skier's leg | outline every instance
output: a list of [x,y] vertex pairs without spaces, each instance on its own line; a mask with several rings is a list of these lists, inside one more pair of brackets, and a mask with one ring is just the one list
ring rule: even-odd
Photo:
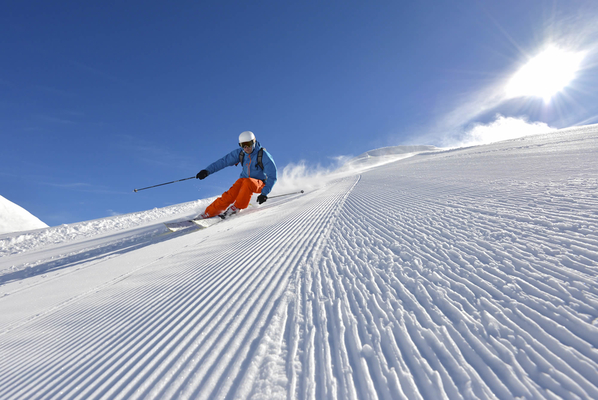
[[234,202],[238,195],[240,189],[242,185],[242,179],[238,179],[229,190],[224,193],[206,208],[205,213],[207,216],[212,217],[219,215],[223,212]]
[[240,181],[242,181],[240,188],[235,201],[235,206],[239,209],[243,209],[247,208],[252,197],[253,193],[260,193],[265,185],[263,181],[257,179],[251,178],[241,178]]

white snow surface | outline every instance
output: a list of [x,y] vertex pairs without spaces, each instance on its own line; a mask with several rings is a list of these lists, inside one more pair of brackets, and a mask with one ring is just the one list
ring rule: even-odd
[[0,195],[0,234],[43,228],[49,226],[43,222],[22,207],[14,203]]
[[189,217],[201,211],[211,199],[111,218],[0,236],[0,399],[246,399],[544,399],[598,399],[598,125],[475,147],[428,152],[378,166],[326,176],[319,187],[304,194],[273,199],[206,229],[169,233],[161,222]]

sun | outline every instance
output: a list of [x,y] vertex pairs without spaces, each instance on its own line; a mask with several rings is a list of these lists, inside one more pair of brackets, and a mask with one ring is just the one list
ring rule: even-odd
[[567,86],[576,76],[576,74],[585,55],[583,52],[571,52],[563,50],[555,46],[550,46],[527,63],[511,78],[506,88],[506,93],[509,98],[525,96],[534,97],[541,97],[547,102],[557,93]]

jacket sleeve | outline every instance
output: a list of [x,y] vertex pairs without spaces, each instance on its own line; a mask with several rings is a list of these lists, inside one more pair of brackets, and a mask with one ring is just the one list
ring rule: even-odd
[[262,189],[261,194],[267,196],[271,191],[273,187],[277,180],[277,168],[275,163],[270,154],[265,150],[264,151],[262,161],[264,168],[264,173],[266,174],[267,178],[265,187]]
[[210,175],[221,170],[226,167],[236,165],[239,161],[239,154],[242,149],[236,149],[209,165],[206,169]]

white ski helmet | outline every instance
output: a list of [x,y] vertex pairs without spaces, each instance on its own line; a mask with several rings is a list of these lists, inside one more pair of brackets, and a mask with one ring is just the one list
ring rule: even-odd
[[246,142],[253,141],[254,143],[256,139],[254,134],[250,131],[243,131],[239,136],[239,144]]

